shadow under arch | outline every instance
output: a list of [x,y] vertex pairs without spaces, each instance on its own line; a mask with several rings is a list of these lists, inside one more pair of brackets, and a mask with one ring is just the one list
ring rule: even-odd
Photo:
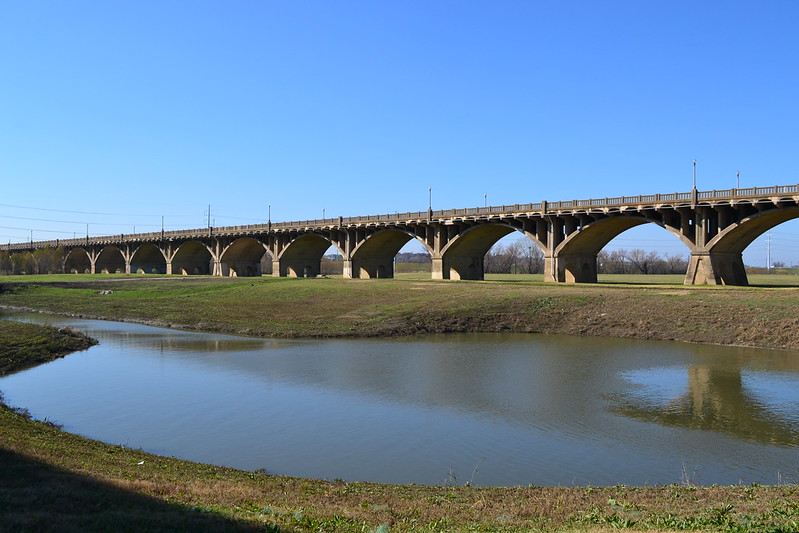
[[69,273],[91,273],[91,261],[88,253],[85,249],[78,247],[71,250],[65,255],[64,262],[64,272]]
[[394,278],[394,259],[405,244],[415,238],[420,242],[428,253],[432,256],[432,250],[423,240],[411,232],[407,232],[399,229],[392,228],[378,231],[370,235],[355,248],[351,254],[349,267],[345,266],[345,277],[369,279],[370,278]]
[[160,248],[152,244],[143,244],[136,249],[131,258],[130,263],[130,269],[131,273],[139,273],[166,274],[167,266],[166,258]]
[[273,276],[290,277],[315,277],[321,274],[321,261],[325,252],[333,245],[338,249],[338,245],[322,235],[314,233],[308,233],[291,240],[273,261],[277,263],[277,268],[273,265]]
[[484,280],[484,258],[486,254],[499,240],[515,231],[519,232],[532,241],[546,254],[546,247],[536,236],[512,225],[501,223],[490,223],[472,227],[461,233],[450,241],[442,250],[437,266],[435,256],[433,260],[433,277],[440,279],[467,280]]
[[115,246],[105,246],[95,260],[95,272],[100,273],[125,273],[126,269],[126,263],[125,258],[121,250]]
[[262,242],[252,237],[242,237],[231,242],[223,251],[220,256],[220,267],[222,276],[239,277],[261,276],[261,261],[267,250]]
[[191,240],[183,243],[175,252],[172,258],[171,265],[171,273],[185,275],[210,275],[213,258],[211,251],[206,245],[199,241]]
[[635,227],[650,223],[663,228],[678,237],[690,251],[694,244],[675,227],[645,217],[627,216],[620,216],[602,219],[588,224],[567,236],[554,250],[555,265],[553,265],[553,273],[557,281],[571,283],[597,283],[597,254],[611,241],[624,232]]

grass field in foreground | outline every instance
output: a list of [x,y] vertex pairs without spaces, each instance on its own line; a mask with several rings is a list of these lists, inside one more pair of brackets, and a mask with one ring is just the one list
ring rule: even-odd
[[[673,531],[677,530],[790,532],[799,530],[799,486],[769,486],[696,487],[689,483],[655,487],[434,487],[297,479],[192,463],[92,441],[31,420],[22,413],[0,405],[0,531],[289,531],[314,532],[493,531]],[[132,320],[174,320],[176,324],[231,332],[245,326],[251,333],[297,335],[387,333],[402,334],[436,329],[495,331],[537,329],[602,334],[703,336],[704,340],[739,340],[767,346],[795,345],[799,289],[605,285],[561,286],[536,282],[440,282],[411,280],[257,279],[187,279],[165,277],[134,280],[116,279],[65,282],[57,277],[42,285],[0,283],[0,304]],[[0,343],[21,344],[32,333],[11,329]],[[753,319],[756,327],[746,337],[740,328]]]

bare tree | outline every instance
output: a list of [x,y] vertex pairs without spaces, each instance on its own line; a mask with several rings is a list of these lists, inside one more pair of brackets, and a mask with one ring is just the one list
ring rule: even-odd
[[639,249],[634,249],[625,255],[625,257],[636,271],[643,274],[650,274],[655,273],[662,262],[662,260],[656,252],[652,251],[647,253],[646,251]]

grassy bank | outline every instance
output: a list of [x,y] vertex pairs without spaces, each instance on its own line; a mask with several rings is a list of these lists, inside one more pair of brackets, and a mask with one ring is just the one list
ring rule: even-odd
[[[300,479],[197,464],[96,442],[29,419],[24,413],[4,406],[0,408],[0,531],[530,531],[681,530],[798,532],[799,528],[799,486],[698,487],[685,484],[656,487],[520,487],[498,488],[402,486]],[[398,335],[439,331],[532,331],[689,340],[797,348],[795,328],[799,307],[799,288],[698,288],[675,285],[630,286],[623,284],[567,287],[520,280],[456,283],[408,280],[266,279],[191,279],[165,278],[89,280],[54,278],[41,285],[0,283],[0,304],[101,318],[126,319],[188,328],[272,336]],[[1,346],[16,346],[53,328],[23,325],[3,333]],[[12,364],[29,364],[20,351],[11,349]],[[44,349],[57,357],[56,344]]]
[[88,337],[79,332],[66,328],[59,329],[3,320],[0,320],[0,376],[16,370],[30,367],[53,360],[72,352],[85,349],[95,344],[95,340]]
[[362,280],[266,278],[189,278],[151,277],[132,280],[103,278],[99,281],[68,278],[21,283],[0,282],[0,305],[100,318],[136,321],[161,326],[269,337],[391,336],[449,332],[496,332],[507,331],[619,337],[799,349],[799,287],[687,287],[676,284],[631,285],[619,282],[588,285],[558,285],[512,278],[481,282],[446,282],[426,280]]

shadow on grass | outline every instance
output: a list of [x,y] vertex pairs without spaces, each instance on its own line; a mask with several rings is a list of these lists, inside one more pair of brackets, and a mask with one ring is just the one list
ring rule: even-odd
[[240,532],[271,531],[268,526],[239,522],[201,509],[172,504],[153,498],[130,492],[85,476],[30,459],[8,450],[0,449],[0,532],[93,532],[97,531],[176,532]]

